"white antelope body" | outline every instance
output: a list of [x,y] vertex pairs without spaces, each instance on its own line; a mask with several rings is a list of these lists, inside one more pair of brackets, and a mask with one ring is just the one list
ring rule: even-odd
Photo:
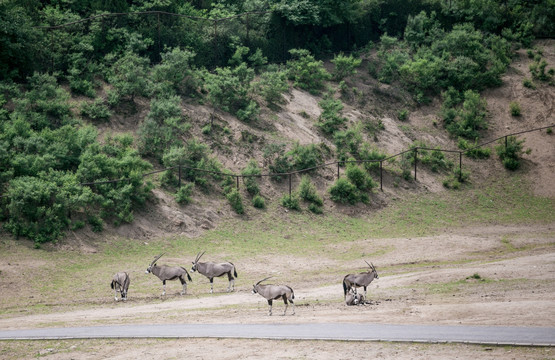
[[191,269],[192,272],[198,271],[201,274],[207,277],[210,281],[210,293],[213,293],[213,283],[214,277],[220,277],[227,274],[228,278],[228,287],[227,292],[234,291],[235,277],[237,277],[236,269],[233,263],[229,262],[220,263],[208,262],[199,262],[200,259],[205,252],[201,252],[203,253],[198,253]]
[[147,273],[152,273],[158,277],[163,283],[163,291],[162,295],[165,295],[166,291],[166,280],[172,280],[179,279],[182,285],[182,290],[181,295],[186,294],[187,290],[187,284],[185,278],[186,276],[189,281],[193,281],[185,268],[181,267],[173,267],[165,265],[158,266],[155,262],[165,254],[161,254],[154,259],[149,266],[145,272]]
[[115,301],[118,301],[117,292],[120,292],[122,301],[127,301],[127,295],[130,282],[130,278],[127,272],[117,272],[114,276],[112,281],[110,285],[114,292]]
[[347,297],[348,290],[352,290],[355,295],[357,294],[356,288],[363,287],[364,291],[364,296],[366,299],[367,289],[368,285],[375,279],[379,278],[376,268],[372,265],[365,261],[371,269],[369,271],[356,274],[349,274],[344,277],[343,282],[344,296]]
[[272,314],[272,306],[273,300],[276,300],[282,298],[284,302],[285,306],[283,315],[285,315],[288,307],[288,301],[292,304],[293,311],[291,315],[295,314],[294,296],[294,292],[292,288],[286,285],[272,285],[274,284],[261,285],[260,283],[270,278],[270,276],[256,283],[253,287],[252,293],[254,294],[258,293],[268,301],[269,309],[268,315],[271,316]]

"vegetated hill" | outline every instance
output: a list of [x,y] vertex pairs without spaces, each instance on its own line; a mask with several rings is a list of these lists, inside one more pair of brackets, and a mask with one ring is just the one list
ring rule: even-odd
[[[209,146],[213,154],[227,170],[239,175],[253,158],[265,175],[271,173],[264,155],[266,146],[284,144],[288,150],[296,144],[305,145],[314,144],[320,146],[326,163],[337,161],[333,151],[326,153],[325,149],[335,149],[333,139],[325,135],[315,124],[322,111],[319,105],[324,93],[317,96],[293,87],[283,98],[281,104],[262,106],[258,121],[246,123],[229,114],[194,101],[182,102],[182,112],[189,118],[191,126],[183,141],[196,137]],[[351,128],[360,123],[358,130],[364,141],[388,156],[407,150],[417,140],[431,147],[458,150],[457,141],[445,129],[439,114],[442,99],[435,97],[429,105],[417,106],[409,93],[394,84],[382,84],[370,75],[364,60],[356,74],[347,78],[339,91],[337,82],[328,84],[335,98],[339,98],[345,106],[340,113],[347,118]],[[105,229],[118,235],[140,239],[173,235],[198,236],[208,229],[215,228],[224,219],[238,216],[247,221],[269,211],[279,213],[285,222],[289,210],[279,205],[281,196],[289,193],[288,179],[278,182],[262,176],[259,181],[260,192],[266,201],[266,209],[256,209],[252,205],[243,180],[239,183],[246,214],[237,215],[221,192],[195,190],[189,205],[179,205],[171,193],[158,186],[144,209],[135,213],[135,219],[132,223]],[[462,169],[469,172],[469,180],[458,190],[448,190],[442,183],[453,170],[432,171],[430,167],[419,164],[417,170],[417,181],[403,178],[399,167],[400,157],[391,162],[384,163],[383,192],[379,190],[379,172],[374,170],[373,177],[378,186],[371,195],[369,204],[345,205],[331,201],[328,190],[337,178],[337,165],[332,165],[310,173],[311,178],[324,202],[323,211],[328,214],[336,212],[356,216],[378,211],[392,201],[409,193],[459,191],[461,195],[473,187],[481,186],[498,177],[514,176],[514,172],[505,170],[494,149],[497,142],[488,145],[492,150],[490,158],[476,161],[464,156]],[[539,82],[532,88],[523,85],[524,80],[531,77],[529,67],[532,60],[525,49],[520,49],[503,78],[501,86],[484,91],[482,95],[487,102],[487,115],[488,129],[481,131],[480,144],[508,134],[554,125],[555,87]],[[549,131],[543,130],[519,135],[527,152],[517,173],[525,178],[535,195],[555,198],[555,135]],[[101,135],[135,131],[148,112],[149,99],[138,99],[136,111],[130,114],[121,111],[113,115],[107,123],[100,125]],[[536,47],[542,50],[549,67],[555,66],[555,42],[550,39],[536,42]],[[69,240],[98,239],[98,235],[85,229],[68,235]],[[459,153],[445,153],[447,158],[458,168]],[[511,103],[520,105],[520,116],[512,116],[510,110]],[[293,175],[291,188],[295,191],[300,181],[300,175]],[[157,183],[159,175],[150,175],[150,179]],[[405,109],[406,119],[401,120],[399,114]],[[202,130],[211,123],[210,131]],[[345,174],[345,167],[340,167],[341,174]],[[302,203],[302,211],[309,211]]]

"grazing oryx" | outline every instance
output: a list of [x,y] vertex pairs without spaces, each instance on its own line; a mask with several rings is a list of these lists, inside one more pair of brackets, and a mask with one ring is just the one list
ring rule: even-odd
[[286,285],[274,285],[270,284],[266,285],[260,285],[260,283],[272,277],[268,277],[254,284],[252,292],[254,294],[258,293],[268,301],[269,307],[269,316],[273,315],[272,314],[272,302],[277,299],[282,298],[285,305],[285,309],[283,315],[285,315],[288,307],[288,301],[292,304],[293,308],[293,312],[291,315],[295,315],[294,296],[294,292],[292,288]]
[[200,259],[205,252],[201,252],[203,253],[198,253],[191,269],[193,273],[198,270],[199,273],[207,277],[210,281],[211,288],[209,293],[213,293],[213,281],[214,277],[219,277],[227,274],[229,282],[227,292],[234,291],[235,278],[233,276],[237,277],[236,267],[230,262],[219,263],[209,262],[204,262],[206,263],[199,262]]
[[161,254],[153,260],[149,266],[146,271],[147,274],[152,272],[155,275],[163,282],[163,291],[162,295],[165,295],[166,291],[166,280],[172,280],[179,279],[183,287],[181,295],[186,294],[187,288],[187,284],[185,278],[185,274],[189,281],[193,281],[185,268],[181,267],[172,267],[164,265],[160,266],[156,265],[156,261],[160,259],[164,254]]
[[120,292],[122,301],[126,301],[127,299],[127,294],[130,282],[130,278],[128,274],[125,272],[119,272],[115,274],[111,283],[111,287],[114,291],[115,301],[118,301],[117,294],[118,290]]
[[348,290],[352,289],[355,295],[357,293],[356,288],[359,287],[364,287],[364,297],[366,297],[367,289],[368,285],[375,279],[379,278],[378,274],[374,266],[370,264],[365,260],[369,267],[370,267],[370,271],[357,274],[349,274],[344,277],[343,282],[343,286],[345,298],[346,298]]

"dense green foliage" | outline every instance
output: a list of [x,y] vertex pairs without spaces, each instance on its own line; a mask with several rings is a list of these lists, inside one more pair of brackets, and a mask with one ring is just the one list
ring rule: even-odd
[[[363,142],[362,131],[375,138],[384,123],[367,121],[350,126],[342,113],[343,103],[328,86],[333,81],[344,97],[350,91],[348,82],[362,62],[358,55],[377,48],[377,56],[367,61],[368,69],[380,82],[403,85],[418,103],[426,103],[441,93],[443,100],[441,115],[445,128],[455,137],[466,154],[480,159],[490,154],[467,143],[476,140],[488,127],[481,90],[498,85],[516,47],[529,47],[535,37],[555,37],[555,5],[552,0],[525,1],[521,0],[494,1],[382,0],[318,1],[314,0],[180,1],[61,1],[51,2],[8,0],[0,3],[0,190],[2,194],[0,220],[8,232],[33,239],[37,244],[58,239],[67,230],[89,225],[98,232],[108,223],[131,222],[134,210],[146,201],[152,185],[141,176],[155,164],[173,168],[160,176],[161,185],[176,191],[175,198],[181,204],[190,203],[193,189],[206,191],[222,180],[221,190],[236,213],[244,213],[240,192],[232,186],[234,178],[215,174],[226,169],[212,156],[210,145],[190,134],[191,121],[181,110],[187,101],[196,101],[229,113],[250,125],[257,125],[261,112],[261,100],[278,107],[291,85],[315,93],[327,92],[320,103],[322,112],[316,124],[335,146],[335,150],[323,145],[265,144],[264,160],[272,174],[315,168],[331,155],[341,160],[381,160],[387,156]],[[373,184],[367,173],[378,166],[378,162],[364,162],[364,168],[347,165],[346,174],[329,190],[333,200],[348,203],[366,202]],[[94,125],[125,115],[138,115],[136,136],[99,134]],[[553,83],[554,74],[538,49],[528,51],[532,61],[527,87]],[[309,181],[303,178],[299,192],[315,213],[322,206]],[[433,171],[452,168],[438,152],[418,153]],[[508,168],[518,168],[519,142],[498,153]],[[265,207],[255,177],[243,178],[256,208]],[[202,136],[217,138],[221,129],[211,122],[202,128]],[[400,161],[404,178],[410,178],[411,152]],[[281,199],[288,208],[298,208],[298,195]],[[242,175],[259,175],[262,170],[250,162]],[[188,184],[178,187],[177,167]],[[136,113],[145,101],[149,109],[146,115]],[[408,118],[408,108],[398,112],[400,121]],[[330,60],[334,67],[326,70],[323,59]],[[509,111],[516,116],[520,111],[514,104]],[[252,11],[265,11],[254,16],[245,14]]]

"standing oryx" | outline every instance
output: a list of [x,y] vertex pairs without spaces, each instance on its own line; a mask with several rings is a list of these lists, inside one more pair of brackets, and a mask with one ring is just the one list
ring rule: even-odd
[[164,265],[160,266],[156,265],[156,261],[160,259],[164,254],[161,254],[153,260],[149,266],[146,271],[147,274],[151,272],[159,278],[163,283],[163,291],[162,295],[165,295],[166,291],[166,280],[172,280],[179,279],[183,287],[181,295],[186,294],[187,288],[187,284],[185,278],[185,274],[189,281],[193,281],[185,268],[181,267],[172,267]]
[[294,296],[294,292],[292,288],[286,285],[274,285],[270,284],[264,285],[260,285],[260,283],[272,277],[268,277],[254,284],[252,292],[254,294],[258,293],[268,301],[269,309],[269,316],[273,315],[272,314],[272,302],[277,299],[282,298],[285,305],[285,309],[283,315],[285,315],[288,307],[288,301],[292,304],[293,308],[293,312],[291,315],[295,315]]
[[370,264],[365,260],[365,261],[371,269],[367,272],[356,274],[349,274],[344,277],[343,282],[344,295],[347,296],[348,289],[353,289],[354,294],[356,294],[356,287],[364,287],[364,296],[366,299],[367,288],[370,283],[375,279],[379,278],[378,274],[374,266]]
[[114,291],[115,301],[118,301],[117,294],[118,290],[120,292],[122,301],[126,301],[127,299],[127,294],[130,282],[130,278],[127,272],[119,272],[115,274],[111,283],[111,287]]
[[197,271],[201,274],[207,277],[210,281],[211,288],[209,293],[213,293],[213,281],[214,277],[219,277],[227,274],[229,282],[227,292],[234,291],[235,278],[233,276],[237,277],[236,269],[233,263],[229,262],[220,263],[208,262],[199,262],[200,258],[202,257],[205,252],[201,252],[203,253],[198,253],[191,269],[193,272]]

